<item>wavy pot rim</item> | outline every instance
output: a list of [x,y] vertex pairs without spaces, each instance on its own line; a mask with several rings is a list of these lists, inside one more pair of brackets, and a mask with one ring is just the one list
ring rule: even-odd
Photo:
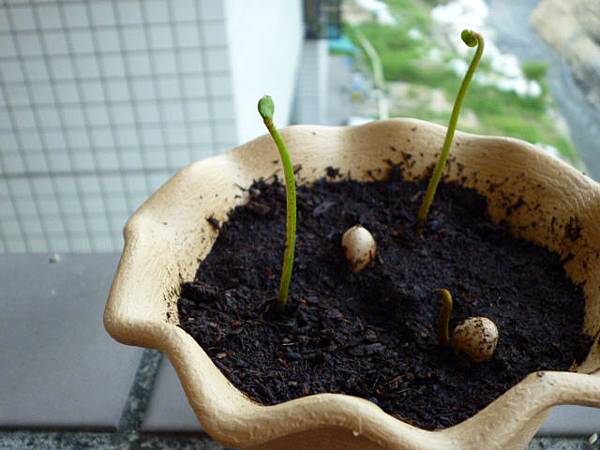
[[[174,175],[131,216],[124,230],[125,245],[104,313],[105,329],[121,343],[162,350],[173,363],[189,401],[205,431],[224,445],[243,448],[309,448],[380,449],[476,449],[503,450],[524,448],[542,424],[552,406],[565,403],[600,407],[600,251],[600,185],[570,166],[531,144],[513,138],[478,136],[457,131],[445,177],[476,189],[489,198],[491,219],[508,221],[514,233],[557,251],[565,260],[565,269],[574,282],[582,284],[586,298],[585,332],[597,337],[586,360],[572,372],[547,371],[533,373],[469,419],[443,430],[427,431],[408,424],[388,414],[367,400],[342,394],[316,394],[267,407],[251,401],[225,378],[200,346],[177,324],[176,303],[180,281],[192,279],[198,263],[209,251],[218,233],[205,222],[209,213],[223,221],[230,209],[245,200],[238,186],[248,187],[254,179],[279,172],[277,151],[268,136],[262,136],[221,155],[195,162]],[[299,183],[308,183],[322,176],[326,167],[333,166],[355,179],[384,176],[388,162],[402,164],[406,178],[421,177],[434,162],[445,134],[445,127],[414,119],[393,119],[352,127],[294,126],[282,130],[295,163],[302,165]],[[570,240],[567,231],[573,219],[581,228],[580,236]],[[527,208],[506,215],[506,210],[521,197]]]

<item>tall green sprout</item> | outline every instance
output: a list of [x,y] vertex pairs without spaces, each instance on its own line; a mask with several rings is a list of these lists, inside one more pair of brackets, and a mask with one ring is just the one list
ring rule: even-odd
[[280,304],[284,309],[287,305],[295,253],[296,231],[296,184],[293,165],[288,149],[281,135],[273,123],[274,109],[274,104],[271,96],[263,96],[258,103],[258,110],[264,122],[278,149],[283,167],[286,187],[287,203],[286,244],[279,290],[279,300]]
[[425,226],[430,208],[432,203],[446,163],[448,158],[458,119],[468,87],[479,64],[484,48],[484,39],[480,34],[471,30],[463,30],[461,34],[461,38],[466,45],[470,47],[477,47],[475,54],[461,85],[454,104],[445,139],[441,152],[433,173],[430,179],[426,193],[418,213],[417,220],[417,228],[421,235]]

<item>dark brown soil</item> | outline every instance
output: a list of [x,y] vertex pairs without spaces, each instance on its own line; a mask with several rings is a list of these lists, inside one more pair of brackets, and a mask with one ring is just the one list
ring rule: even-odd
[[[214,248],[199,268],[195,283],[184,283],[178,306],[181,326],[197,340],[232,383],[257,401],[268,405],[315,393],[336,392],[367,398],[387,412],[428,430],[454,425],[476,413],[530,373],[539,370],[565,370],[586,355],[591,339],[581,335],[584,305],[582,290],[567,279],[558,256],[523,240],[511,237],[506,227],[492,224],[487,215],[486,199],[473,191],[449,184],[441,185],[422,240],[414,232],[414,220],[426,184],[404,182],[399,170],[392,170],[389,181],[365,183],[323,180],[298,190],[299,225],[296,261],[288,310],[282,314],[272,306],[277,294],[285,237],[285,188],[279,183],[258,182],[251,188],[251,202],[232,211],[229,221],[223,224]],[[458,359],[451,350],[438,346],[435,328],[439,309],[438,288],[448,288],[456,299],[452,327],[468,316],[487,316],[497,323],[501,339],[492,360],[476,365]],[[378,256],[373,266],[355,275],[347,269],[339,241],[344,231],[358,222],[371,231],[378,243]]]

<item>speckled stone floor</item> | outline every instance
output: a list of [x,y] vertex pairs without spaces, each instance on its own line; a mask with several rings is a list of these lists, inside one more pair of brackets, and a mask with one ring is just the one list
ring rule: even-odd
[[81,450],[85,449],[106,450],[137,449],[166,449],[223,450],[221,446],[213,442],[206,434],[198,433],[185,435],[147,434],[139,432],[141,427],[162,357],[160,352],[152,350],[145,350],[116,432],[88,432],[84,431],[32,430],[23,429],[15,430],[0,430],[0,449],[39,450]]
[[[159,352],[152,350],[145,350],[137,374],[116,432],[88,432],[84,431],[30,430],[25,429],[0,431],[0,449],[39,450],[83,450],[87,449],[104,450],[142,449],[199,450],[225,450],[221,446],[215,443],[206,435],[201,433],[185,434],[172,434],[162,433],[158,434],[142,433],[140,430],[147,408],[161,360],[162,356]],[[585,450],[600,449],[598,444],[590,445],[586,436],[578,438],[537,438],[531,444],[528,450]]]

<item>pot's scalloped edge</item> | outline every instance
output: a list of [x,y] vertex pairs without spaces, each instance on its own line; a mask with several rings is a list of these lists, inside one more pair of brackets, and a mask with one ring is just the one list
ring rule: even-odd
[[[309,396],[272,406],[262,406],[251,401],[229,383],[198,344],[181,329],[164,321],[144,317],[136,311],[135,284],[144,281],[136,265],[140,261],[147,261],[158,234],[155,213],[169,188],[215,162],[234,162],[249,149],[271,145],[268,136],[262,136],[225,154],[191,164],[173,177],[132,215],[125,229],[125,248],[109,296],[104,315],[104,327],[117,340],[125,344],[156,348],[165,352],[175,366],[190,402],[205,430],[225,445],[251,448],[294,433],[308,432],[312,429],[343,428],[367,438],[382,448],[447,450],[485,448],[491,450],[521,449],[535,433],[550,407],[563,403],[600,407],[600,376],[565,372],[539,372],[530,375],[474,416],[455,426],[434,432],[419,429],[391,416],[372,403],[362,399],[340,394],[321,394]],[[577,170],[528,143],[512,138],[480,136],[457,132],[457,141],[499,145],[506,144],[511,149],[526,152],[536,163],[568,175],[595,195],[600,191],[599,185]],[[445,127],[414,119],[394,119],[353,127],[294,126],[282,130],[285,137],[299,133],[310,134],[326,130],[346,138],[388,130],[392,127],[410,128],[418,125],[439,138],[445,131]]]

